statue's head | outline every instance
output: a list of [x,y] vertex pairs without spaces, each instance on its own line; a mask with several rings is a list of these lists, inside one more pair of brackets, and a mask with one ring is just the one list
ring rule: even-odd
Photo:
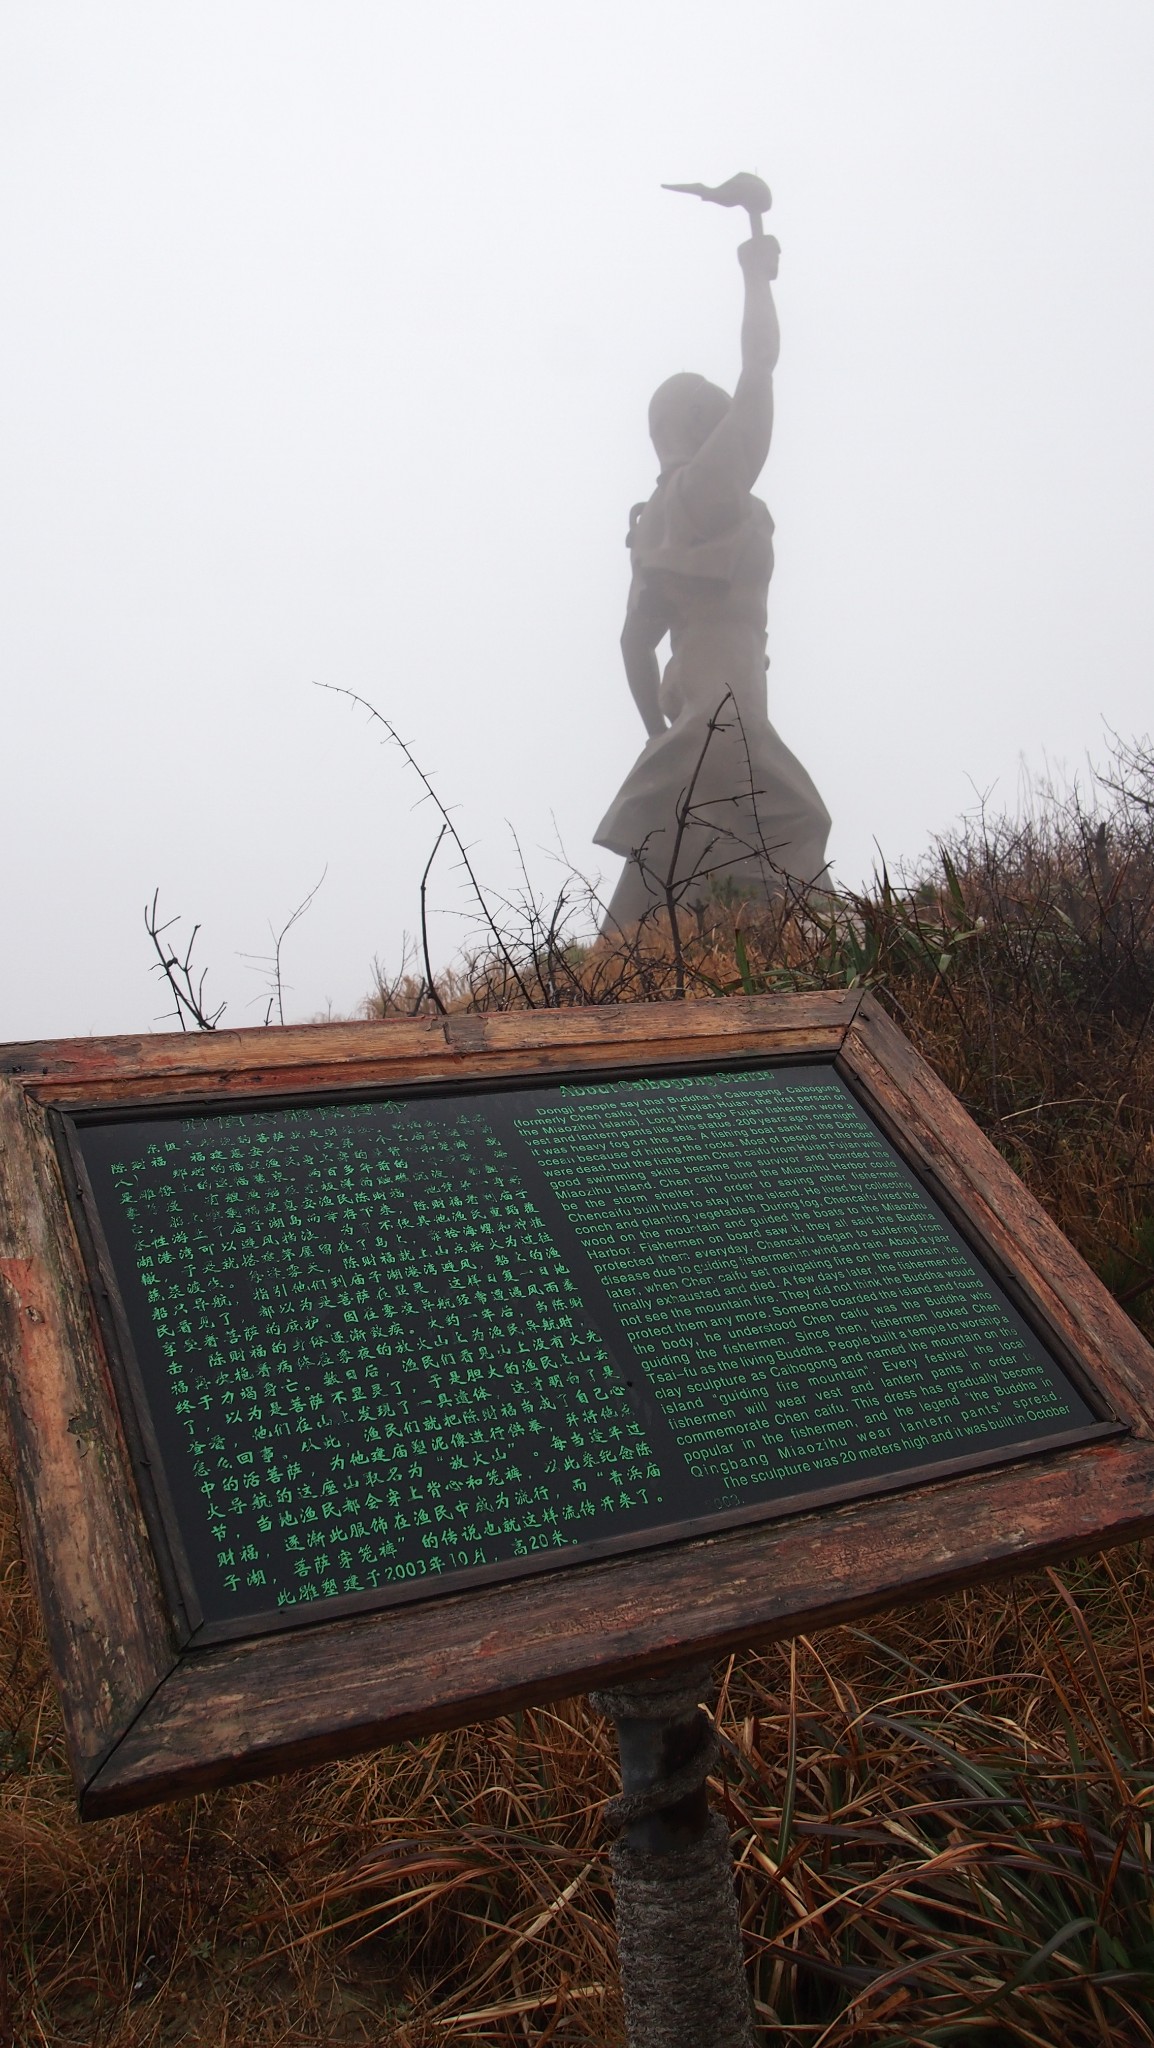
[[663,472],[677,467],[691,459],[727,412],[731,401],[724,391],[697,373],[680,372],[666,380],[655,392],[649,406],[649,432]]

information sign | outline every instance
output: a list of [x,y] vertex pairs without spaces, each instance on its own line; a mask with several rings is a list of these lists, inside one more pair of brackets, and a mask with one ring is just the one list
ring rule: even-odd
[[828,1063],[554,1085],[550,1087],[81,1123],[76,1132],[124,1311],[141,1434],[155,1443],[173,1550],[185,1566],[186,1608],[210,1634],[428,1591],[428,1582],[491,1577],[657,1541],[845,1481],[864,1484],[949,1460],[1004,1456],[1080,1435],[1099,1418]]
[[91,1816],[333,1755],[782,1635],[1154,1527],[1154,1360],[1139,1333],[876,1004],[857,993],[9,1047],[0,1057],[0,1338],[27,1549],[45,1613],[83,1812]]

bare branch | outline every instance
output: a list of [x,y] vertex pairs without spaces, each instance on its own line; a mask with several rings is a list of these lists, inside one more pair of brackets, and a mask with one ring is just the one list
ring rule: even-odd
[[426,986],[437,1011],[442,1015],[447,1014],[446,1007],[437,988],[430,961],[427,912],[427,888],[429,876],[437,853],[449,827],[446,820],[442,825],[421,877],[419,894],[420,904],[420,924]]
[[267,956],[245,954],[241,955],[248,963],[269,973],[270,983],[264,1020],[265,1026],[272,1025],[274,1009],[279,1026],[284,1026],[284,986],[282,972],[282,949],[288,934],[310,907],[327,875],[327,863],[320,878],[278,931],[269,923],[270,936],[273,942],[273,951]]
[[183,956],[164,943],[165,936],[180,920],[178,914],[161,925],[158,920],[159,888],[156,888],[151,904],[144,907],[144,923],[156,955],[152,970],[162,976],[174,1000],[175,1008],[164,1016],[173,1018],[184,1032],[190,1029],[209,1031],[215,1030],[228,1004],[222,1002],[211,1013],[205,1007],[205,984],[207,969],[195,977],[193,954],[200,924],[194,925]]
[[503,935],[496,923],[471,863],[468,851],[458,831],[448,808],[441,799],[432,782],[390,720],[365,698],[347,687],[324,683],[315,683],[315,687],[346,696],[353,703],[365,710],[374,721],[382,725],[392,743],[397,746],[421,783],[429,800],[433,803],[456,847],[483,919],[514,982],[527,1007],[537,1007],[521,976]]

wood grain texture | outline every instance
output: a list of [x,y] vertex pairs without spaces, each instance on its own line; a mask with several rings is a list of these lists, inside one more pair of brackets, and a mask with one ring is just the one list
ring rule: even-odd
[[509,1073],[547,1073],[559,1067],[692,1059],[741,1053],[836,1052],[861,998],[856,991],[810,995],[474,1015],[222,1032],[40,1042],[0,1047],[0,1069],[38,1099],[64,1107],[85,1103],[221,1097],[238,1094],[411,1081],[435,1082]]
[[310,1764],[589,1688],[596,1683],[797,1633],[1090,1548],[1130,1539],[1154,1529],[1154,1450],[1126,1439],[830,1511],[346,1622],[187,1655],[83,1794],[82,1813],[94,1818],[219,1784]]
[[0,1047],[0,1074],[18,1079],[28,1088],[48,1079],[68,1082],[136,1075],[143,1080],[155,1074],[215,1074],[271,1066],[326,1064],[349,1056],[350,1048],[378,1047],[386,1057],[420,1050],[445,1038],[439,1018],[419,1018],[337,1025],[318,1025],[114,1036],[7,1043]]
[[132,1482],[89,1293],[44,1119],[11,1084],[0,1084],[0,1387],[11,1443],[26,1555],[40,1598],[74,1771],[83,1783],[172,1665],[174,1656],[150,1548]]
[[1045,1322],[1052,1325],[1138,1435],[1154,1439],[1154,1352],[1131,1320],[988,1139],[874,1000],[865,1000],[847,1035],[837,1064],[858,1082],[898,1136],[910,1158],[975,1221],[981,1236],[1018,1281]]
[[612,1005],[602,1008],[524,1011],[453,1016],[445,1020],[446,1036],[463,1050],[530,1052],[563,1044],[575,1046],[662,1044],[675,1041],[700,1045],[702,1041],[717,1041],[718,1057],[724,1057],[724,1041],[754,1032],[786,1045],[812,1039],[814,1033],[844,1032],[863,1000],[860,991],[828,991],[795,996],[767,996],[654,1004]]

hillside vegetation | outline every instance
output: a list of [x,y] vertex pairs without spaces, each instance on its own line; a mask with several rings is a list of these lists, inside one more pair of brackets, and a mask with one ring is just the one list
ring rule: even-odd
[[[1153,1559],[1135,1548],[735,1660],[722,1674],[723,1768],[714,1788],[731,1821],[755,1996],[767,2041],[908,2048],[931,2043],[1129,2048],[1154,2041],[1154,1731],[1144,1658],[1154,1635]],[[61,1735],[9,1504],[4,1507],[1,1592],[0,2040],[23,2043],[280,2048],[336,2043],[619,2044],[622,2039],[600,1806],[613,1777],[605,1728],[579,1699],[357,1761],[88,1828],[75,1821]],[[705,913],[674,903],[631,945],[580,944],[581,895],[492,909],[476,956],[438,981],[380,974],[368,1010],[724,998],[731,993],[869,984],[1135,1318],[1154,1332],[1154,761],[1147,746],[1122,746],[1088,797],[1040,795],[1025,816],[972,819],[899,885],[883,874],[861,895],[793,897],[759,910],[726,899],[723,877]]]

